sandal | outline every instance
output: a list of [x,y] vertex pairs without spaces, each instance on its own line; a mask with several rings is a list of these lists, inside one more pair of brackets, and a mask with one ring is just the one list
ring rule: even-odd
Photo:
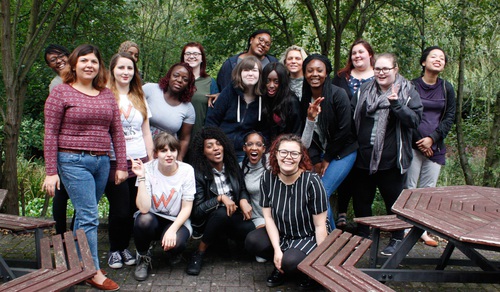
[[347,219],[346,215],[339,215],[338,220],[337,218],[336,226],[339,227],[345,227],[347,224]]

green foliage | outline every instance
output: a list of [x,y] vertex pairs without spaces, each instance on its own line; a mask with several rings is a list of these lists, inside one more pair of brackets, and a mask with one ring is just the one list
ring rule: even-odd
[[41,213],[45,199],[45,194],[42,190],[43,182],[45,178],[45,169],[42,162],[36,159],[30,159],[28,160],[23,157],[18,157],[18,179],[20,207],[19,213],[29,216],[39,216]]

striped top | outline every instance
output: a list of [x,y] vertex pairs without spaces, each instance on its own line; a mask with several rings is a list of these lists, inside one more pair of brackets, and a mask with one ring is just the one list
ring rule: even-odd
[[108,88],[104,89],[96,96],[87,95],[66,84],[62,84],[55,87],[51,92],[45,103],[45,128],[44,151],[47,175],[57,174],[57,153],[59,148],[92,151],[109,151],[112,141],[116,157],[118,170],[127,170],[125,139],[120,118],[120,112],[113,93]]
[[261,185],[261,198],[260,205],[264,208],[271,208],[272,216],[280,235],[281,247],[287,239],[295,240],[315,236],[315,231],[313,219],[313,215],[319,214],[327,210],[327,198],[325,190],[320,177],[315,173],[307,171],[303,172],[293,184],[289,185],[284,184],[278,177],[273,175],[270,170],[266,170],[262,176]]

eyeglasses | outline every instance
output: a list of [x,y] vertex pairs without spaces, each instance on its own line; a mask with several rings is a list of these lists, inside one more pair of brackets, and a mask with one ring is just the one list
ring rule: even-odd
[[183,56],[190,58],[188,57],[192,57],[191,56],[196,58],[202,55],[201,53],[197,52],[187,52],[183,54],[185,55]]
[[253,147],[254,145],[259,148],[263,147],[264,145],[263,143],[259,142],[255,143],[251,142],[246,142],[244,145],[247,147]]
[[303,153],[296,151],[290,151],[282,149],[283,150],[277,150],[278,153],[281,158],[286,158],[290,153],[290,157],[293,159],[297,159]]
[[49,63],[51,64],[55,64],[57,61],[58,60],[63,60],[66,56],[65,54],[61,54],[59,55],[58,55],[49,59]]
[[271,42],[266,41],[266,39],[262,37],[258,37],[258,39],[257,39],[260,44],[268,48],[271,46]]
[[391,68],[374,68],[374,73],[377,74],[381,72],[384,74],[387,74],[393,69],[397,67],[393,67]]

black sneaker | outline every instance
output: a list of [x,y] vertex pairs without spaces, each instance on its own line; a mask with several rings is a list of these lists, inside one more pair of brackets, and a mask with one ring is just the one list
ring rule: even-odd
[[124,249],[124,250],[120,252],[121,257],[124,264],[130,266],[135,265],[136,261],[136,259],[128,249]]
[[300,290],[311,290],[315,289],[319,287],[317,282],[316,282],[312,279],[309,277],[304,277],[298,284],[299,291]]
[[199,274],[201,270],[203,258],[203,254],[198,251],[197,251],[193,253],[187,267],[186,272],[187,274],[192,275],[199,275]]
[[119,251],[109,252],[108,263],[109,267],[113,269],[119,269],[123,267],[123,261]]
[[271,274],[267,279],[266,281],[266,285],[269,287],[273,287],[282,285],[284,283],[285,277],[279,270],[275,268]]
[[391,256],[396,250],[399,246],[401,244],[402,240],[391,238],[390,242],[389,243],[381,252],[382,255],[387,256]]
[[149,252],[144,255],[140,255],[138,251],[137,253],[136,266],[134,274],[134,278],[138,281],[143,281],[147,279],[149,275],[149,270],[151,267],[151,257]]

